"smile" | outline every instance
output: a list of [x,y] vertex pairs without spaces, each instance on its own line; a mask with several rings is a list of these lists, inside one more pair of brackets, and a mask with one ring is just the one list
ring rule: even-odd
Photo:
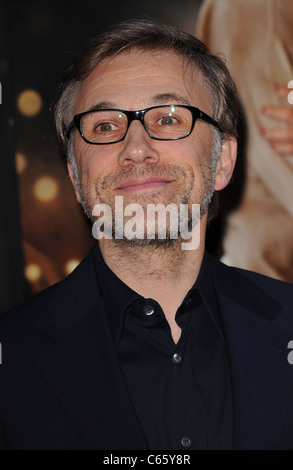
[[159,177],[156,178],[152,177],[145,177],[143,178],[139,178],[133,179],[126,181],[118,186],[115,190],[126,192],[139,191],[146,190],[150,190],[165,186],[173,182],[175,180],[170,180]]

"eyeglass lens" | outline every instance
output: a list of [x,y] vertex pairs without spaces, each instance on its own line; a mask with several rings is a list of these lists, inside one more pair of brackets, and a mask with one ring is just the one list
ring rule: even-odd
[[[144,113],[144,125],[146,130],[151,137],[168,140],[180,138],[185,136],[190,132],[192,125],[192,114],[189,109],[182,107],[178,107],[172,105],[169,107],[164,106],[151,108]],[[84,137],[89,141],[95,143],[106,143],[115,142],[123,138],[127,130],[128,124],[128,120],[127,115],[120,111],[114,110],[98,110],[84,115],[81,120],[81,130]]]

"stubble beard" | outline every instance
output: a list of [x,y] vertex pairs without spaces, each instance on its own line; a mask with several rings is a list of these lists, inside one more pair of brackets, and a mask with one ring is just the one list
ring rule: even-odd
[[80,191],[81,203],[85,213],[94,224],[96,218],[92,216],[93,207],[97,204],[106,204],[111,208],[112,214],[112,223],[113,241],[116,245],[123,246],[132,246],[173,247],[178,240],[171,237],[170,227],[168,224],[164,238],[160,238],[160,233],[156,230],[155,239],[149,239],[145,236],[144,238],[130,238],[116,239],[115,237],[116,223],[122,227],[126,220],[119,220],[115,219],[115,202],[114,189],[127,180],[141,176],[151,176],[160,177],[176,181],[176,189],[166,193],[162,190],[154,190],[147,193],[143,192],[124,197],[124,207],[128,204],[132,203],[139,204],[143,207],[146,221],[146,208],[147,204],[176,204],[179,213],[180,204],[185,204],[188,208],[188,228],[190,231],[197,222],[192,218],[192,204],[200,204],[200,218],[206,212],[211,201],[214,192],[215,172],[215,160],[213,157],[211,163],[203,162],[200,168],[201,173],[199,180],[195,180],[194,170],[191,166],[168,165],[154,166],[153,164],[133,165],[123,168],[118,174],[114,174],[101,178],[97,178],[94,187],[94,192],[92,185],[84,185],[80,184]]

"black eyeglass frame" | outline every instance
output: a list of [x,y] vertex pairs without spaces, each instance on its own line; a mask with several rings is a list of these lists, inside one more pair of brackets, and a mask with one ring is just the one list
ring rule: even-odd
[[[137,120],[141,122],[149,137],[155,140],[164,141],[179,140],[188,137],[193,131],[196,122],[199,118],[212,125],[220,131],[222,131],[217,121],[203,111],[196,107],[186,105],[170,104],[166,105],[161,105],[155,106],[141,110],[133,111],[111,108],[90,110],[74,115],[73,119],[66,134],[67,139],[74,128],[76,128],[85,142],[94,145],[106,145],[121,142],[126,136],[130,126],[133,121]],[[149,131],[144,121],[144,115],[150,110],[164,107],[169,108],[173,106],[187,109],[191,112],[192,118],[192,122],[190,130],[186,135],[180,137],[168,138],[162,138],[154,137]],[[81,128],[81,121],[84,116],[91,113],[97,112],[99,111],[115,111],[123,113],[127,118],[127,126],[124,135],[119,140],[108,142],[90,142],[84,135]]]

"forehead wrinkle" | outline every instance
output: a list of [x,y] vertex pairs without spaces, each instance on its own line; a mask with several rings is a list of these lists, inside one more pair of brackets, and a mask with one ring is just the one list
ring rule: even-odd
[[[175,86],[168,84],[168,80],[170,73],[169,67],[165,75],[168,78],[161,83],[162,74],[155,67],[151,82],[145,83],[145,78],[150,72],[149,68],[140,75],[136,75],[139,70],[138,64],[133,65],[133,59],[130,65],[122,63],[122,76],[118,75],[116,70],[116,82],[121,81],[120,91],[122,98],[124,95],[124,85],[126,92],[131,88],[131,76],[133,73],[132,80],[138,89],[139,93],[130,93],[125,103],[123,98],[124,107],[120,101],[119,88],[117,93],[112,98],[110,83],[103,82],[104,87],[102,90],[106,95],[95,96],[91,93],[90,101],[79,102],[83,108],[76,109],[77,112],[87,111],[110,108],[131,110],[143,109],[153,105],[174,104],[191,105],[198,106],[197,99],[195,103],[193,94],[194,89],[201,88],[206,91],[202,84],[202,76],[195,64],[192,63],[185,58],[177,56],[181,63],[181,67],[176,66],[181,72],[182,79],[176,81]],[[113,65],[117,66],[116,61],[120,58],[118,57],[97,67],[96,72],[106,73],[111,72],[110,79],[113,74]],[[130,74],[129,80],[124,84],[123,73]],[[153,88],[149,94],[144,93],[143,86]],[[97,76],[93,76],[94,80],[93,85],[90,81],[90,86],[96,86]],[[87,81],[91,75],[83,82],[83,87],[87,88]],[[154,67],[160,55],[159,53],[154,62]],[[158,78],[158,87],[156,90],[156,78]],[[177,83],[182,85],[177,90]],[[206,98],[210,99],[208,93],[203,93],[208,95]],[[127,71],[123,70],[127,65]],[[161,68],[161,61],[158,66]],[[107,69],[110,64],[110,71]],[[107,91],[107,85],[109,85],[109,89]],[[174,78],[171,73],[171,79]],[[207,108],[206,112],[210,111]],[[102,69],[99,68],[104,65]],[[144,66],[146,65],[144,60]]]
[[[150,97],[145,101],[155,104],[181,104],[190,105],[190,101],[184,97],[174,92],[166,92],[160,93]],[[105,109],[121,109],[115,102],[109,101],[105,100],[98,102],[93,105],[85,111],[88,112],[95,111]]]

